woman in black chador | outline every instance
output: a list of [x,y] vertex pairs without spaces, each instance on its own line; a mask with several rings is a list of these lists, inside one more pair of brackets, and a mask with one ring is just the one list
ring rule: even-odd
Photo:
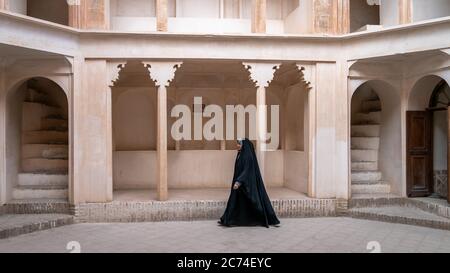
[[225,212],[218,223],[225,226],[263,226],[268,227],[272,225],[276,226],[280,224],[275,213],[265,189],[258,164],[253,144],[248,139],[238,140],[238,154],[236,159],[232,187],[230,195]]

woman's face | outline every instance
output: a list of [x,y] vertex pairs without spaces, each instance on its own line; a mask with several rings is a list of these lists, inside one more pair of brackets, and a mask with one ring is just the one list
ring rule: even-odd
[[239,142],[237,142],[237,149],[239,152],[242,148],[242,144]]

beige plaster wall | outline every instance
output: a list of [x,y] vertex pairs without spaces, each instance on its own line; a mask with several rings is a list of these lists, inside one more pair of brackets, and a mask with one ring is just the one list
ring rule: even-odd
[[156,31],[156,0],[133,0],[129,1],[117,0],[111,0],[110,5],[111,29],[115,30],[136,31]]
[[113,135],[114,151],[121,151],[156,150],[156,125],[157,119],[156,114],[156,91],[154,87],[114,87],[112,90],[112,105]]
[[450,1],[446,0],[435,0],[431,1],[427,0],[413,0],[413,22],[437,18],[442,17],[450,16]]
[[23,83],[8,92],[7,96],[6,117],[6,188],[7,196],[6,200],[11,200],[12,188],[17,185],[18,174],[21,170],[20,164],[21,156],[21,141],[22,137],[21,133],[22,125],[22,103],[25,99],[27,88],[27,83]]
[[303,34],[312,32],[312,13],[307,11],[312,9],[312,1],[298,0],[298,6],[292,10],[289,14],[286,15],[284,22],[284,29],[285,33],[298,34],[303,33]]
[[284,151],[284,186],[299,192],[306,193],[308,192],[308,176],[309,172],[308,167],[308,160],[307,153],[300,151]]
[[341,159],[336,157],[337,147],[338,143],[336,139],[337,133],[337,117],[336,113],[337,107],[335,103],[336,99],[336,91],[337,85],[336,72],[336,64],[330,63],[318,63],[316,67],[316,81],[314,90],[316,103],[315,136],[315,174],[314,197],[319,198],[332,198],[336,197],[336,189],[339,184],[345,180],[346,184],[349,178],[337,176],[336,166]]
[[[169,188],[185,189],[186,188],[213,188],[230,187],[232,180],[236,155],[237,151],[190,150],[192,151],[168,151],[168,178]],[[156,187],[156,151],[123,151],[121,152],[114,152],[114,189],[150,189]],[[283,151],[266,152],[266,178],[265,185],[278,187],[283,185]]]
[[102,60],[86,60],[83,65],[82,86],[80,90],[76,93],[74,100],[76,106],[75,117],[77,121],[74,133],[74,139],[76,139],[74,150],[75,165],[74,170],[74,178],[79,187],[79,195],[76,200],[79,202],[106,202],[112,200],[112,146],[109,142],[112,137],[108,124],[110,119],[111,103],[109,98],[110,88],[107,86],[108,82],[106,61]]
[[399,0],[380,0],[380,21],[381,25],[386,26],[384,27],[393,26],[399,24]]
[[383,174],[385,180],[391,184],[393,193],[395,194],[402,195],[403,184],[402,181],[402,152],[401,148],[402,144],[401,123],[401,118],[400,97],[399,90],[388,84],[380,81],[374,81],[369,83],[380,98],[382,107],[382,113],[380,133],[379,166],[380,170]]
[[[27,13],[27,0],[9,0],[9,7],[10,11],[21,14],[26,15]],[[35,2],[37,2],[36,0]]]
[[281,120],[285,122],[284,131],[284,138],[285,143],[284,148],[285,150],[294,151],[305,151],[305,143],[308,139],[305,128],[309,125],[308,124],[307,118],[305,113],[308,109],[307,98],[307,92],[301,84],[297,84],[297,85],[287,88],[286,92],[288,93],[286,100],[285,111],[285,117]]

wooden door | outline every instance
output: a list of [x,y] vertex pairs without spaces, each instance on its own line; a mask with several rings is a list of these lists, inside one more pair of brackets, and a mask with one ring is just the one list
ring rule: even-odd
[[409,111],[407,114],[407,191],[408,197],[423,197],[431,195],[433,192],[433,158],[432,135],[432,113],[427,111]]

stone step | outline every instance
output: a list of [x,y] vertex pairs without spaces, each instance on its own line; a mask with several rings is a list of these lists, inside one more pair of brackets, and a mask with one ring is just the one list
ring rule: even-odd
[[378,150],[380,145],[380,138],[378,137],[352,137],[351,140],[351,149],[373,150]]
[[22,131],[33,131],[42,130],[42,119],[51,116],[60,116],[62,109],[58,107],[49,106],[42,103],[36,102],[23,102],[22,111]]
[[369,183],[370,182],[381,181],[382,177],[382,173],[378,171],[359,171],[357,172],[352,172],[351,175],[352,179],[352,183],[355,182],[365,182]]
[[26,98],[24,99],[28,102],[36,102],[46,104],[48,103],[48,95],[44,93],[38,91],[32,88],[29,88],[27,91]]
[[432,214],[433,213],[426,212],[417,208],[401,206],[385,206],[383,207],[357,208],[353,208],[349,210],[350,216],[354,218],[386,222],[402,224],[419,226],[438,229],[450,230],[450,219]]
[[0,216],[0,239],[3,239],[43,230],[47,230],[53,228],[60,227],[65,225],[69,225],[74,223],[74,218],[72,215],[64,214],[7,214]]
[[362,111],[367,113],[372,112],[376,112],[381,111],[382,107],[381,106],[381,102],[379,99],[376,99],[372,100],[368,100],[364,101],[361,103],[362,109]]
[[59,145],[37,144],[27,144],[22,146],[22,158],[25,159],[34,158],[57,159],[68,159],[68,145]]
[[382,182],[374,183],[366,183],[368,184],[360,183],[353,183],[353,181],[351,186],[352,192],[352,194],[389,194],[391,191],[391,186],[388,184]]
[[18,185],[21,186],[67,186],[68,184],[68,175],[66,174],[41,174],[25,173],[22,173],[18,174]]
[[378,162],[378,150],[358,150],[354,149],[356,150],[351,150],[351,161],[354,162]]
[[43,118],[42,121],[41,128],[42,130],[59,131],[68,131],[68,121],[64,119],[58,118]]
[[58,199],[41,198],[37,199],[28,199],[12,200],[5,205],[6,210],[6,214],[58,214],[70,214],[73,212],[71,207],[67,199]]
[[29,199],[68,199],[68,193],[67,186],[23,186],[21,187],[17,187],[13,189],[13,194],[12,196],[14,200]]
[[68,132],[52,131],[27,131],[22,133],[22,143],[25,144],[63,144],[67,145],[68,143]]
[[349,202],[349,207],[352,208],[375,207],[392,206],[406,206],[410,200],[408,199],[395,194],[389,193],[364,193],[360,194],[352,192],[352,196]]
[[378,169],[378,162],[352,162],[352,171],[377,171]]
[[352,125],[351,128],[351,136],[354,137],[379,137],[380,135],[380,125]]
[[409,198],[407,199],[410,206],[413,206],[423,210],[427,212],[432,213],[436,215],[450,219],[450,205],[447,201],[446,199],[427,197],[423,197],[425,198]]
[[360,113],[356,113],[354,117],[353,118],[353,124],[355,125],[374,124],[381,124],[381,111],[376,111],[378,112]]
[[68,160],[58,159],[31,158],[33,159],[22,159],[22,172],[29,173],[48,173],[52,174],[57,173],[68,173]]

